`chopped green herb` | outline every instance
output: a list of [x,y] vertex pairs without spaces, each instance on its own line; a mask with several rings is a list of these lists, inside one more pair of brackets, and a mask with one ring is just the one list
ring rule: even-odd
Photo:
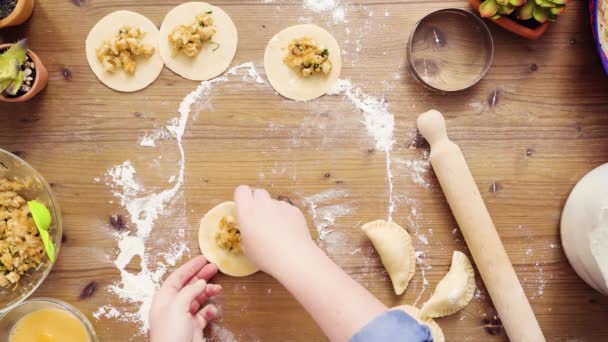
[[322,57],[326,57],[330,54],[329,53],[328,49],[324,49],[321,54]]
[[219,43],[211,41],[210,43],[215,47],[212,50],[212,52],[215,52],[218,48],[219,50],[220,45]]
[[214,12],[212,11],[207,11],[206,14],[211,14]]

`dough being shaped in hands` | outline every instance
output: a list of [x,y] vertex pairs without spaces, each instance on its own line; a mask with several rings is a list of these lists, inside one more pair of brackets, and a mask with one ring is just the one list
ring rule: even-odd
[[[268,79],[275,91],[286,98],[298,101],[308,101],[319,97],[327,93],[337,83],[341,70],[341,51],[337,41],[329,32],[318,26],[311,24],[303,24],[289,27],[276,34],[269,42],[265,50],[264,61],[265,72]],[[318,74],[308,77],[301,77],[299,71],[289,66],[283,61],[288,53],[288,46],[294,39],[298,39],[304,37],[314,39],[321,49],[327,49],[329,53],[328,59],[331,63],[332,67],[329,75]]]
[[472,266],[466,255],[458,251],[454,251],[452,258],[452,263],[449,271],[439,283],[430,299],[422,306],[421,313],[426,316],[435,318],[450,315],[464,308],[473,299],[475,288],[475,280],[474,271]]
[[[187,2],[172,9],[166,16],[161,25],[159,42],[160,54],[166,66],[175,73],[186,79],[200,81],[211,79],[223,73],[230,65],[236,53],[238,42],[238,35],[236,27],[228,14],[220,8],[204,2]],[[201,51],[195,57],[190,57],[180,52],[174,53],[168,37],[177,25],[190,25],[195,19],[196,15],[210,11],[216,31],[211,40],[204,43]]]
[[427,326],[431,333],[434,342],[445,342],[445,337],[442,330],[439,325],[435,322],[433,318],[425,317],[418,308],[408,305],[403,305],[390,309],[393,310],[401,310],[405,312],[414,318],[419,323]]
[[[129,11],[122,10],[111,13],[104,17],[92,28],[87,37],[86,42],[86,55],[88,63],[92,71],[103,84],[114,90],[122,92],[132,92],[140,90],[148,86],[156,80],[163,68],[163,62],[158,51],[158,47],[159,31],[155,24],[141,14]],[[130,74],[122,68],[113,72],[109,72],[105,71],[101,63],[97,58],[96,51],[102,44],[103,41],[112,39],[123,26],[138,27],[146,33],[142,42],[155,48],[154,54],[148,58],[139,56],[136,60],[137,65],[134,74]]]
[[199,231],[199,243],[202,254],[211,262],[216,264],[221,272],[227,275],[238,277],[251,275],[259,270],[241,251],[231,251],[219,246],[217,240],[217,235],[220,228],[220,222],[227,217],[236,218],[236,208],[234,202],[224,202],[211,209],[201,220]]
[[415,251],[413,247],[411,237],[405,229],[392,221],[388,222],[382,220],[378,220],[367,223],[361,227],[371,241],[381,258],[382,262],[390,277],[396,294],[399,295],[403,294],[415,272]]

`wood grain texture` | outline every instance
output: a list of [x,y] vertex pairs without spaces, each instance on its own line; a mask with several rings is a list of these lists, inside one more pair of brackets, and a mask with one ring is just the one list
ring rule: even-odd
[[[339,95],[308,103],[293,103],[275,95],[271,88],[237,80],[212,90],[213,111],[203,111],[190,121],[184,139],[187,160],[185,186],[173,205],[186,216],[184,222],[169,216],[158,222],[147,245],[151,254],[163,252],[162,236],[170,235],[176,224],[185,224],[191,256],[198,253],[196,234],[199,218],[214,205],[231,197],[233,188],[240,183],[266,187],[275,195],[287,195],[306,212],[313,231],[313,222],[304,197],[329,189],[344,189],[350,194],[345,200],[355,212],[339,219],[321,246],[341,266],[389,306],[424,302],[448,269],[453,249],[467,251],[447,204],[432,171],[422,175],[431,185],[424,187],[412,181],[411,170],[401,161],[420,160],[423,150],[409,148],[418,114],[433,107],[446,115],[451,139],[461,147],[548,341],[608,341],[608,300],[582,282],[571,269],[560,247],[559,224],[561,210],[571,188],[586,172],[608,160],[608,81],[602,71],[589,28],[586,2],[575,1],[539,42],[524,41],[489,23],[496,45],[495,60],[488,74],[477,86],[456,94],[430,93],[409,76],[405,57],[408,34],[417,20],[433,10],[448,7],[468,8],[465,1],[345,1],[347,23],[332,24],[331,13],[313,13],[302,8],[302,1],[219,1],[213,2],[231,15],[239,31],[240,41],[234,65],[253,60],[261,74],[265,43],[281,29],[307,19],[330,29],[345,50],[343,75],[370,94],[384,95],[397,119],[396,147],[392,154],[396,196],[402,200],[396,208],[395,220],[406,227],[412,206],[418,208],[417,222],[429,245],[414,237],[416,248],[424,253],[425,273],[429,286],[421,293],[423,279],[420,267],[404,296],[396,297],[377,255],[359,228],[364,222],[387,217],[387,197],[385,154],[373,150],[373,143],[361,123],[361,114]],[[88,316],[107,302],[122,308],[133,307],[107,292],[107,287],[121,278],[111,261],[118,252],[108,216],[125,213],[103,182],[94,182],[110,167],[130,159],[138,168],[138,179],[150,189],[166,187],[165,180],[176,172],[179,153],[174,141],[162,141],[157,148],[138,147],[137,139],[176,116],[178,104],[196,85],[165,69],[153,86],[134,94],[116,94],[97,81],[86,63],[83,40],[97,20],[116,9],[135,10],[158,24],[177,1],[39,0],[32,19],[22,27],[1,30],[2,42],[26,37],[50,71],[49,88],[26,104],[0,104],[0,147],[23,156],[52,183],[62,207],[66,240],[54,270],[35,296],[51,296],[71,302]],[[261,273],[242,279],[218,276],[216,280],[226,291],[218,300],[223,309],[222,326],[232,331],[239,341],[322,341],[326,340],[297,302],[270,277]],[[506,341],[505,333],[497,326],[490,299],[483,291],[463,312],[438,320],[449,341]],[[136,326],[106,319],[92,320],[101,341],[145,340]],[[80,300],[81,292],[93,281],[99,283],[93,295]]]

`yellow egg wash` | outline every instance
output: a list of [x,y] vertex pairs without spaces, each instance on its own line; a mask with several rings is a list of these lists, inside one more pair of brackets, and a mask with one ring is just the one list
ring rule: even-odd
[[9,342],[90,342],[87,330],[83,324],[75,317],[69,313],[62,310],[54,309],[42,309],[31,313],[21,319],[17,322],[10,335]]

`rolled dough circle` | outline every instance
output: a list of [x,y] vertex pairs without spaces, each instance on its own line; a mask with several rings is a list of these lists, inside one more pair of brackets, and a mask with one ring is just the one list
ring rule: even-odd
[[[264,62],[265,73],[271,85],[278,93],[287,98],[298,101],[308,101],[319,97],[327,93],[336,83],[340,75],[342,65],[341,58],[341,51],[337,41],[329,32],[318,26],[311,24],[303,24],[289,27],[276,34],[269,42],[265,49]],[[323,75],[317,74],[307,78],[300,77],[296,69],[290,67],[282,61],[287,54],[288,46],[294,39],[301,38],[305,36],[314,39],[322,49],[326,48],[329,52],[329,59],[332,64],[332,68],[329,75]]]
[[219,228],[220,220],[225,216],[230,215],[236,218],[236,208],[234,202],[223,202],[207,212],[201,220],[199,231],[199,244],[202,254],[211,262],[217,265],[220,271],[225,274],[232,276],[239,277],[251,275],[259,270],[243,253],[236,253],[230,252],[218,246],[216,242],[216,234]]
[[393,308],[390,310],[400,310],[405,312],[414,318],[419,323],[427,326],[431,333],[434,342],[445,342],[445,337],[443,332],[439,325],[435,321],[434,319],[426,317],[422,317],[420,309],[410,305],[402,305]]
[[[114,90],[122,92],[134,92],[145,88],[157,79],[163,67],[163,62],[158,51],[158,42],[159,32],[154,23],[142,15],[134,12],[121,10],[109,14],[101,19],[91,30],[88,35],[85,43],[87,60],[92,71],[102,83]],[[102,65],[98,60],[96,54],[96,49],[100,47],[102,41],[110,39],[115,36],[118,30],[124,26],[140,27],[146,34],[142,42],[155,47],[155,53],[148,58],[142,57],[137,59],[137,66],[134,74],[130,74],[122,69],[116,71],[112,73],[104,71]]]
[[[173,8],[166,16],[161,25],[159,46],[161,57],[167,67],[180,76],[190,80],[202,81],[211,79],[223,73],[230,65],[236,53],[238,42],[238,35],[236,27],[228,14],[220,8],[204,2],[188,2]],[[168,37],[175,27],[182,24],[187,25],[193,22],[198,14],[210,11],[217,31],[210,40],[220,45],[213,51],[215,45],[207,41],[200,52],[195,57],[190,57],[181,52],[174,53]]]
[[[607,280],[602,273],[602,269],[598,262],[598,257],[594,256],[593,242],[602,244],[605,252],[608,248],[608,239],[600,240],[589,235],[603,224],[604,232],[608,232],[606,224],[606,213],[608,213],[608,162],[589,172],[575,185],[567,200],[562,213],[560,229],[561,233],[561,239],[564,251],[570,263],[578,275],[589,285],[604,295],[608,295],[608,287]],[[608,265],[604,264],[604,270],[608,269]]]

